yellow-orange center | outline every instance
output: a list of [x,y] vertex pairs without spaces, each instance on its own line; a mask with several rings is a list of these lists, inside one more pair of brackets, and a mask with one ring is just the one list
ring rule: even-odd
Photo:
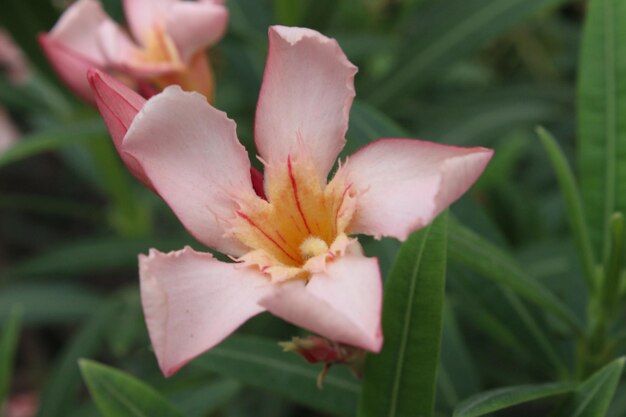
[[144,48],[139,51],[137,58],[141,62],[154,64],[161,63],[168,63],[174,65],[182,65],[180,56],[174,42],[161,26],[157,25],[148,31],[144,39]]
[[274,163],[266,167],[265,176],[267,200],[254,196],[242,202],[232,234],[256,255],[252,261],[263,269],[273,267],[302,268],[309,259],[329,253],[330,249],[338,236],[343,235],[354,210],[354,198],[340,171],[328,185],[325,178],[321,178],[313,162],[303,154],[297,159],[290,157],[283,163]]
[[161,25],[155,25],[146,35],[144,39],[144,47],[138,51],[135,58],[140,66],[151,65],[162,65],[162,71],[148,80],[161,90],[170,85],[178,85],[186,91],[196,91],[206,96],[209,102],[213,102],[214,84],[213,75],[204,50],[197,51],[191,57],[182,57],[173,40]]

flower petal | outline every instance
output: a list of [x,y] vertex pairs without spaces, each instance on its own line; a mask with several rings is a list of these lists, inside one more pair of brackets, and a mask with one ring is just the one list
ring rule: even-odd
[[133,61],[134,57],[139,53],[139,49],[132,41],[124,30],[113,21],[108,21],[101,24],[98,29],[99,33],[99,37],[100,48],[108,64],[113,68],[124,67],[129,61]]
[[106,22],[114,23],[106,13],[99,2],[96,0],[79,0],[67,9],[50,32],[48,36],[55,41],[61,44],[75,53],[96,65],[101,66],[105,65],[106,61],[99,47],[99,42],[98,29],[100,25]]
[[87,70],[92,67],[105,68],[107,61],[100,48],[99,29],[104,22],[115,24],[106,14],[97,0],[80,0],[67,9],[49,34],[40,34],[39,40],[45,54],[53,67],[63,81],[78,95],[90,103],[94,101],[86,77]]
[[88,60],[69,49],[64,45],[52,39],[47,34],[42,34],[37,38],[46,57],[59,77],[75,95],[93,105],[94,100],[86,78],[86,74],[89,68],[100,67],[94,63]]
[[135,117],[145,104],[146,100],[120,82],[104,73],[95,69],[88,70],[88,79],[94,94],[97,106],[113,139],[113,142],[120,156],[132,174],[149,188],[153,188],[150,181],[146,176],[142,168],[135,158],[122,150],[122,146],[124,138],[132,122]]
[[132,42],[124,30],[114,22],[106,22],[99,26],[99,37],[101,50],[111,68],[123,74],[136,79],[148,79],[166,74],[170,74],[181,70],[181,66],[179,62],[174,61],[154,62],[147,60],[141,58],[142,50]]
[[272,289],[263,275],[248,268],[242,268],[237,264],[220,262],[208,253],[198,253],[187,247],[182,250],[165,254],[151,249],[149,256],[140,255],[140,283],[142,304],[149,333],[161,370],[166,376],[170,376],[192,359],[219,343],[252,316],[264,311],[256,302]]
[[130,154],[138,161],[157,192],[166,201],[189,231],[201,242],[222,252],[237,256],[243,253],[244,247],[236,240],[223,236],[237,210],[237,197],[254,195],[250,173],[250,162],[244,148],[237,140],[234,122],[208,104],[205,97],[197,93],[184,92],[177,86],[170,86],[162,93],[150,99],[132,123],[123,143],[122,151]]
[[256,114],[255,139],[259,155],[270,164],[274,161],[284,162],[300,140],[310,148],[316,165],[324,178],[333,165],[338,154],[344,146],[350,108],[354,97],[353,79],[358,69],[349,62],[336,41],[309,29],[274,26],[269,29],[269,52]]
[[351,255],[345,255],[327,264],[326,272],[313,275],[307,285],[302,280],[287,282],[258,303],[272,313],[288,321],[332,340],[359,347],[376,353],[381,349],[383,339],[380,326],[382,302],[382,283],[377,259]]
[[210,2],[181,2],[173,4],[167,15],[166,22],[166,31],[171,37],[178,48],[183,61],[188,61],[195,52],[203,49],[213,44],[223,37],[227,27],[228,19],[228,12],[225,6]]
[[348,180],[357,192],[357,207],[350,228],[350,233],[362,233],[372,235],[378,238],[382,236],[391,236],[404,241],[410,233],[428,224],[442,211],[466,192],[482,173],[493,154],[492,150],[480,147],[468,148],[443,145],[425,141],[408,139],[381,139],[362,148],[349,158],[346,165]]
[[145,45],[148,33],[156,25],[165,25],[165,20],[168,10],[177,0],[125,0],[123,2],[126,20],[133,35],[137,41]]

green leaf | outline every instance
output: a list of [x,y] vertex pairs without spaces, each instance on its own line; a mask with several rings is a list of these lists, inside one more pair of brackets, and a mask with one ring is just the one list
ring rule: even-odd
[[464,397],[473,394],[479,390],[479,374],[474,361],[468,349],[466,341],[457,321],[456,312],[447,298],[444,310],[444,319],[442,340],[441,361],[441,365],[438,384],[440,395],[445,401],[447,406],[451,408],[458,403],[460,397]]
[[604,271],[604,279],[602,285],[602,300],[603,308],[607,314],[609,319],[613,319],[615,314],[619,312],[619,308],[620,286],[623,282],[622,277],[625,254],[624,247],[624,238],[625,228],[624,215],[621,213],[614,213],[609,220],[609,228],[608,245],[605,262]]
[[80,383],[80,376],[77,362],[79,358],[94,355],[104,347],[103,338],[119,308],[119,300],[114,297],[105,304],[97,304],[91,306],[93,313],[73,339],[67,344],[46,382],[41,398],[40,407],[36,417],[55,417],[66,415],[76,400],[76,396]]
[[15,194],[3,193],[0,197],[0,209],[5,209],[24,212],[31,212],[36,213],[44,217],[58,217],[72,219],[83,219],[95,221],[97,220],[101,221],[105,217],[102,208],[96,205],[68,199],[44,196],[33,194]]
[[51,151],[75,143],[95,140],[107,134],[104,125],[99,121],[90,120],[64,126],[59,126],[43,131],[22,137],[17,143],[9,148],[0,155],[0,168],[4,166],[41,153]]
[[267,2],[255,0],[230,0],[228,6],[230,15],[229,22],[233,32],[248,39],[255,44],[267,46],[267,29],[272,20],[271,12],[267,6]]
[[293,26],[298,25],[302,14],[302,2],[298,2],[290,0],[274,0],[273,3],[274,4],[275,16],[278,22],[283,25]]
[[359,408],[359,417],[433,416],[434,410],[437,373],[439,363],[445,291],[446,257],[446,235],[447,215],[443,214],[429,226],[411,235],[401,247],[386,284],[384,294],[383,331],[385,338],[383,349],[379,355],[370,354],[366,360],[365,375]]
[[420,87],[426,85],[435,77],[440,75],[443,70],[462,59],[469,56],[488,41],[498,36],[538,11],[547,7],[562,3],[564,0],[448,0],[433,2],[434,6],[428,9],[420,8],[416,11],[417,18],[410,22],[411,30],[406,39],[407,47],[402,51],[389,75],[369,94],[370,101],[378,106],[386,104],[398,96],[410,94]]
[[105,185],[105,189],[114,207],[112,222],[119,234],[128,237],[138,237],[147,235],[151,225],[150,213],[146,209],[134,195],[132,189],[132,180],[125,166],[121,161],[113,144],[108,135],[104,135],[100,140],[96,140],[89,143],[91,154]]
[[109,269],[119,267],[130,266],[134,267],[137,263],[137,254],[145,252],[152,247],[156,247],[164,251],[178,249],[189,241],[185,239],[158,239],[152,238],[134,239],[122,238],[115,236],[104,236],[102,237],[93,237],[59,246],[54,249],[21,262],[3,271],[0,275],[13,278],[31,276],[47,276],[79,274]]
[[495,245],[487,241],[468,229],[456,222],[450,222],[449,252],[451,259],[466,266],[497,284],[509,289],[520,296],[550,312],[559,318],[577,334],[581,333],[581,325],[579,320],[568,307],[544,286],[527,274],[511,256]]
[[20,0],[3,0],[2,7],[2,13],[0,13],[0,25],[8,30],[20,47],[26,54],[30,62],[39,69],[45,71],[49,74],[52,74],[51,69],[46,59],[43,54],[37,39],[37,35],[42,32],[50,30],[56,21],[57,13],[52,3],[48,1],[37,2],[36,7],[33,3]]
[[588,11],[583,35],[578,84],[578,137],[580,173],[583,199],[587,212],[593,246],[597,254],[601,252],[609,217],[616,211],[626,212],[626,119],[623,115],[623,109],[626,105],[626,27],[623,23],[626,19],[626,3],[620,0],[590,0],[588,6]]
[[436,139],[438,142],[462,146],[471,146],[478,143],[485,145],[494,140],[505,142],[516,131],[531,131],[537,124],[550,122],[570,116],[570,106],[573,96],[568,88],[540,85],[519,84],[486,89],[479,89],[480,93],[446,95],[431,104],[434,108],[419,115],[419,131],[423,139]]
[[565,417],[604,417],[608,410],[623,371],[624,363],[626,358],[622,357],[615,360],[596,372],[577,387],[574,397],[566,410],[559,415]]
[[574,390],[575,385],[569,384],[552,383],[541,385],[527,385],[503,388],[481,393],[471,397],[461,403],[454,411],[453,417],[476,417],[481,416],[516,405],[540,399],[551,397],[568,393]]
[[116,369],[82,358],[79,363],[82,374],[92,397],[103,417],[181,417],[184,415],[155,390],[138,379]]
[[543,330],[537,322],[535,318],[528,310],[522,301],[510,290],[504,288],[503,293],[509,304],[515,311],[518,317],[520,317],[529,338],[532,337],[543,352],[542,359],[546,359],[558,374],[559,378],[566,380],[569,378],[569,369],[559,353],[556,349],[553,342]]
[[242,383],[274,392],[299,404],[337,416],[354,416],[359,388],[358,382],[349,374],[332,372],[325,378],[323,391],[317,388],[316,381],[320,368],[308,364],[300,357],[282,351],[276,342],[256,337],[235,335],[192,362],[192,366],[211,371],[237,380]]
[[14,307],[19,305],[23,312],[23,320],[29,324],[55,324],[71,322],[75,322],[79,319],[90,316],[95,308],[101,304],[100,297],[76,285],[36,283],[38,284],[22,284],[3,288],[0,292],[0,320],[5,320],[9,318]]
[[352,106],[349,121],[348,141],[343,153],[350,154],[360,147],[368,143],[381,138],[395,138],[409,137],[409,134],[392,120],[375,108],[360,101],[356,100]]
[[21,308],[14,306],[10,318],[4,324],[0,338],[0,407],[7,397],[9,392],[15,355],[19,340],[19,336],[21,324]]
[[239,391],[241,387],[240,384],[233,380],[225,380],[205,385],[195,389],[186,388],[181,392],[171,396],[171,399],[174,405],[183,412],[186,417],[205,417],[213,413],[233,398]]
[[555,139],[548,131],[541,127],[538,127],[537,132],[549,156],[557,177],[562,192],[566,203],[567,212],[571,229],[574,235],[579,253],[579,257],[582,265],[588,288],[593,291],[597,285],[595,277],[595,259],[585,219],[585,215],[578,187],[572,171],[566,158]]

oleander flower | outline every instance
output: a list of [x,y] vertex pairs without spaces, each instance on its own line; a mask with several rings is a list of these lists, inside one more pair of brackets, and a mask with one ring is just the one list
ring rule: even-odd
[[330,340],[378,353],[383,341],[380,327],[382,296],[381,277],[377,259],[365,256],[355,235],[389,236],[402,240],[431,221],[475,182],[492,156],[492,151],[484,148],[462,148],[409,139],[382,139],[365,146],[339,165],[331,180],[329,175],[345,142],[349,112],[354,96],[353,80],[357,69],[348,60],[335,40],[308,29],[274,26],[269,29],[269,53],[256,114],[255,138],[258,155],[264,166],[263,190],[254,189],[247,152],[237,139],[235,123],[213,107],[201,96],[172,86],[145,102],[122,84],[95,70],[89,76],[99,107],[122,157],[137,176],[144,176],[148,184],[167,202],[184,225],[200,242],[231,257],[233,262],[221,262],[210,254],[197,252],[189,248],[167,254],[152,250],[139,258],[142,303],[151,340],[160,366],[165,375],[171,375],[196,356],[216,345],[252,316],[266,311]]
[[89,102],[93,102],[93,97],[86,78],[87,69],[95,67],[115,75],[147,98],[169,85],[176,84],[188,91],[197,91],[203,94],[211,101],[213,96],[213,76],[204,50],[224,36],[228,20],[228,12],[221,0],[184,1],[180,0],[124,0],[124,9],[132,37],[107,15],[98,0],[79,0],[68,8],[54,27],[49,33],[40,35],[40,42],[47,57],[62,80],[79,96]]

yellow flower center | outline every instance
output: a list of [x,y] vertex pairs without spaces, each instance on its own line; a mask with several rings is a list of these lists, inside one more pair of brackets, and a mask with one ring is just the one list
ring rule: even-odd
[[145,36],[143,49],[139,50],[135,58],[139,65],[162,65],[162,71],[148,80],[161,90],[170,85],[179,85],[184,91],[196,91],[206,96],[209,102],[213,102],[214,86],[213,75],[204,50],[197,51],[184,62],[173,40],[161,25],[155,25]]
[[305,260],[321,255],[329,251],[329,247],[327,243],[323,240],[314,236],[310,236],[305,239],[299,247],[301,256]]
[[145,44],[143,49],[139,51],[137,58],[141,62],[154,64],[161,63],[169,63],[175,65],[182,65],[180,56],[176,47],[172,39],[171,38],[160,25],[155,25],[147,34],[144,39]]
[[239,210],[231,234],[250,249],[251,253],[244,256],[244,261],[257,265],[263,270],[276,267],[291,268],[293,275],[297,275],[296,269],[302,269],[308,260],[322,255],[335,256],[332,252],[333,244],[339,236],[343,236],[354,211],[354,196],[341,171],[337,173],[331,182],[327,184],[325,178],[321,178],[314,164],[305,152],[300,152],[297,160],[290,157],[284,164],[273,164],[266,167],[265,174],[267,201],[257,196],[244,199]]

